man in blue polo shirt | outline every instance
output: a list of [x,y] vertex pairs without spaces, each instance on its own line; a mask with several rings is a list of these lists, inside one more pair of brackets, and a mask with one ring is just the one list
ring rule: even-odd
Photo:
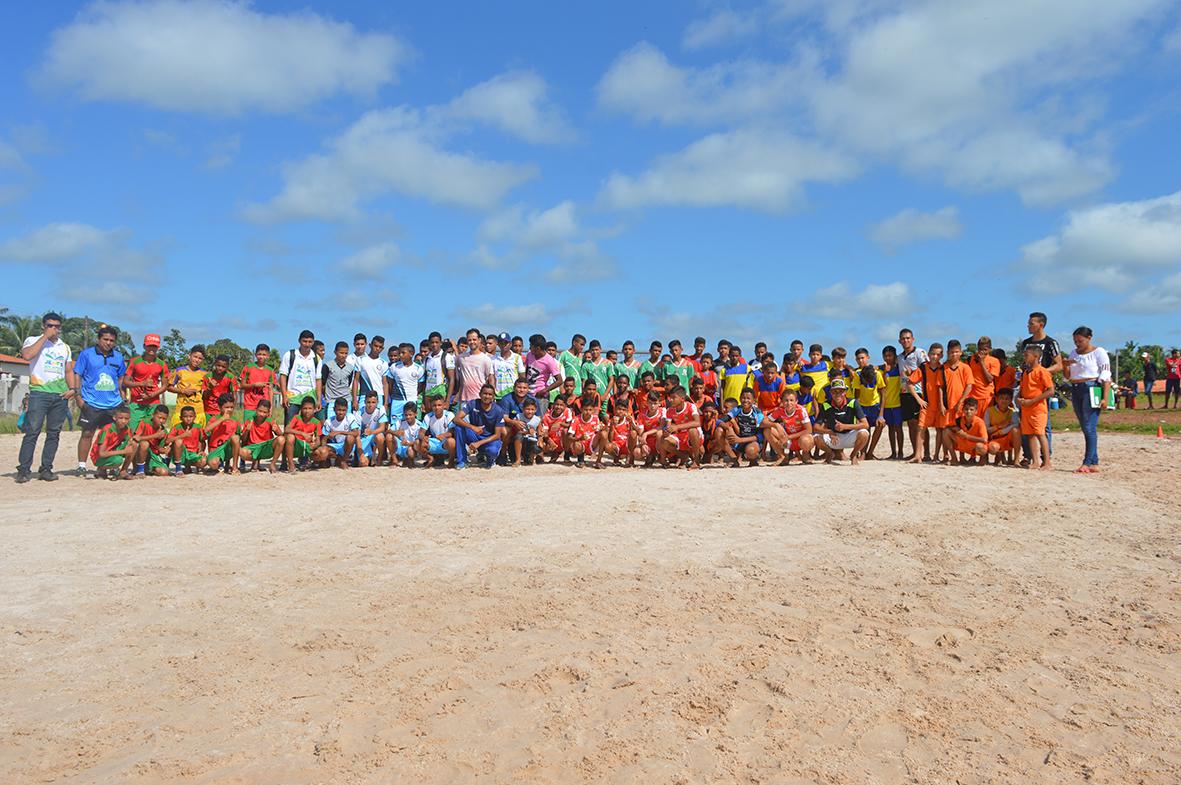
[[85,476],[87,471],[87,459],[95,432],[114,420],[115,409],[124,403],[120,382],[126,370],[125,359],[115,347],[118,332],[113,328],[104,324],[98,331],[97,344],[79,353],[74,366],[75,375],[79,381],[81,402],[79,422],[81,433],[77,451],[78,465],[75,473],[79,476]]

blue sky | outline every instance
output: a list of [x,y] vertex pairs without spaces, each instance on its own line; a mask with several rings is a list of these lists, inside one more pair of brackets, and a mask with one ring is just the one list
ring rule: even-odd
[[1003,347],[1020,335],[1029,310],[1045,310],[1060,341],[1079,323],[1093,326],[1101,343],[1181,343],[1181,116],[1181,12],[1163,0],[918,3],[779,0],[757,3],[444,4],[221,2],[30,3],[8,12],[0,36],[0,270],[6,283],[0,304],[22,314],[53,308],[113,320],[136,335],[178,327],[193,341],[222,337],[287,347],[304,325],[331,342],[360,330],[413,341],[433,330],[543,331],[562,343],[576,330],[615,346],[627,338],[765,340],[781,353],[792,338],[878,348],[905,323],[925,342],[990,334]]

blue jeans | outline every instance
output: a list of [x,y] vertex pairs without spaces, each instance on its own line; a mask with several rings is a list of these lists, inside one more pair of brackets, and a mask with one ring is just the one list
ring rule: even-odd
[[1097,466],[1099,462],[1097,450],[1097,426],[1101,409],[1092,407],[1090,396],[1090,390],[1097,385],[1093,383],[1078,383],[1072,385],[1072,406],[1084,435],[1085,443],[1085,456],[1083,462],[1083,466]]
[[[456,443],[457,466],[466,466],[468,444],[484,439],[485,435],[479,435],[464,426],[456,426],[453,431]],[[501,439],[496,439],[478,448],[478,454],[490,464],[494,464],[503,446]]]
[[24,433],[19,453],[18,472],[25,473],[30,472],[37,441],[44,426],[46,435],[41,457],[40,470],[52,470],[62,427],[68,415],[68,402],[59,394],[40,391],[30,391],[29,396],[28,407],[25,418]]

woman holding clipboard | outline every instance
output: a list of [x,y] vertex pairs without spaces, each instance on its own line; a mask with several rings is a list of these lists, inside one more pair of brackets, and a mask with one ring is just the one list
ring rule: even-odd
[[1080,326],[1073,333],[1075,348],[1063,361],[1065,375],[1072,387],[1072,405],[1085,438],[1085,454],[1082,464],[1075,473],[1098,473],[1097,430],[1100,410],[1110,408],[1109,399],[1112,382],[1110,360],[1106,350],[1092,344],[1093,331],[1085,326]]

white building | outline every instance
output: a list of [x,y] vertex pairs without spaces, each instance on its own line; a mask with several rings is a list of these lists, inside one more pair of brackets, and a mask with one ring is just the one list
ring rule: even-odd
[[21,358],[0,353],[0,413],[16,413],[20,411],[21,405],[29,390],[30,374],[29,362]]

